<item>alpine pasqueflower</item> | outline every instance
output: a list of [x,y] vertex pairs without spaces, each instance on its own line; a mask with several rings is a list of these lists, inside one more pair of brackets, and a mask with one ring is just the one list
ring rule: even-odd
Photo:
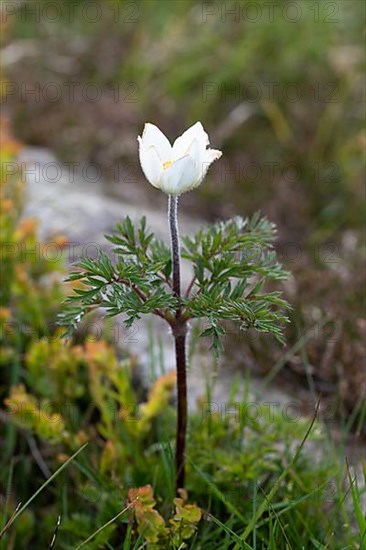
[[170,195],[178,195],[191,190],[199,186],[203,180],[211,163],[222,156],[222,151],[207,148],[210,140],[201,123],[197,122],[176,139],[172,147],[167,138],[158,127],[150,123],[146,123],[144,129],[142,137],[138,136],[140,161],[142,169],[148,181],[155,187]]

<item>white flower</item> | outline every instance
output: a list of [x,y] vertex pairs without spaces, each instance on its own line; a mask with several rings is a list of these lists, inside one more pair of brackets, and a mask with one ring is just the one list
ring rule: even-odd
[[142,137],[138,136],[140,162],[144,173],[148,181],[154,186],[171,195],[179,195],[199,186],[204,178],[211,163],[222,156],[222,151],[207,148],[209,141],[208,136],[201,123],[197,122],[176,139],[172,147],[166,136],[154,124],[146,123],[144,129]]

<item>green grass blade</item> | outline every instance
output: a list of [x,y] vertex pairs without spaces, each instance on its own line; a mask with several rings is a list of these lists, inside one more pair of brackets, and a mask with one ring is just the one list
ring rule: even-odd
[[[280,487],[281,483],[286,477],[289,471],[296,463],[301,453],[301,452],[315,422],[317,416],[320,403],[320,399],[317,404],[316,409],[314,415],[302,441],[301,442],[293,458],[276,482],[264,500],[240,537],[242,541],[245,541],[253,530],[259,520],[268,507],[268,503],[270,503]],[[233,550],[239,550],[240,548],[240,547],[236,545]]]
[[207,484],[218,499],[225,505],[227,509],[241,521],[245,524],[246,520],[244,517],[236,508],[223,494],[218,488],[194,463],[190,461],[192,465],[199,475]]
[[130,550],[131,547],[132,533],[133,526],[132,523],[129,523],[126,534],[123,546],[123,550]]
[[254,550],[254,548],[247,543],[241,540],[239,536],[234,532],[226,525],[224,524],[217,518],[211,514],[208,514],[211,520],[224,530],[231,538],[234,541],[241,545],[240,548],[244,548],[248,550]]
[[[276,376],[286,364],[288,360],[292,358],[296,353],[300,351],[307,342],[313,338],[314,334],[314,327],[312,327],[288,350],[282,355],[277,362],[269,372],[263,379],[260,385],[262,392]],[[317,330],[321,330],[324,326],[330,319],[329,317],[324,317],[316,326]]]
[[56,478],[61,471],[65,469],[68,464],[88,445],[88,442],[81,447],[58,468],[41,486],[26,502],[23,506],[20,507],[18,511],[14,514],[8,524],[4,527],[0,533],[0,541],[5,532],[13,523],[19,516],[29,505],[43,490],[51,481]]
[[134,503],[130,503],[129,505],[122,510],[107,522],[99,528],[86,539],[81,543],[77,546],[75,550],[78,550],[84,546],[89,542],[103,530],[110,525],[117,519],[122,515],[129,509],[131,508]]
[[11,488],[13,478],[14,460],[12,459],[10,463],[9,473],[8,475],[7,484],[5,492],[5,498],[4,517],[4,521],[3,528],[4,530],[6,523],[7,525],[7,516],[9,501],[10,500]]
[[349,464],[346,458],[347,469],[353,503],[356,518],[358,526],[360,530],[360,538],[361,546],[362,548],[366,538],[366,520],[362,508],[360,500],[360,492],[358,486],[357,479],[356,475],[352,480],[352,476],[350,470]]

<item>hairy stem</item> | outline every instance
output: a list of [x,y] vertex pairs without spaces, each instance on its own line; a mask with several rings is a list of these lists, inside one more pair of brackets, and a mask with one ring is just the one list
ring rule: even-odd
[[[180,267],[180,249],[178,225],[178,217],[177,213],[178,205],[178,196],[169,195],[168,212],[170,228],[171,247],[172,255],[173,283],[173,291],[176,297],[180,300],[181,298]],[[178,307],[177,312],[177,318],[180,314],[180,307]]]
[[178,300],[178,304],[175,315],[175,323],[173,327],[173,334],[175,342],[176,363],[177,375],[177,396],[178,400],[177,421],[176,446],[176,491],[180,488],[184,488],[185,482],[185,453],[187,422],[187,391],[186,368],[186,339],[187,329],[186,322],[181,318],[181,312],[180,252],[177,209],[178,203],[178,197],[169,195],[169,217],[172,257],[173,285],[173,291]]

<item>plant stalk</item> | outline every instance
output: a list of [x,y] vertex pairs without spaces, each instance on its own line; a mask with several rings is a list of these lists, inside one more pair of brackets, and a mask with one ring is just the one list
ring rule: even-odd
[[175,342],[176,365],[177,375],[177,421],[176,444],[176,491],[185,486],[185,455],[187,420],[187,390],[186,367],[186,342],[187,328],[186,321],[182,320],[181,313],[182,309],[180,304],[181,298],[180,263],[180,251],[177,210],[178,208],[178,196],[169,195],[169,205],[168,210],[170,230],[172,257],[173,287],[173,291],[178,300],[178,305],[175,314],[175,323],[173,327],[173,334]]

